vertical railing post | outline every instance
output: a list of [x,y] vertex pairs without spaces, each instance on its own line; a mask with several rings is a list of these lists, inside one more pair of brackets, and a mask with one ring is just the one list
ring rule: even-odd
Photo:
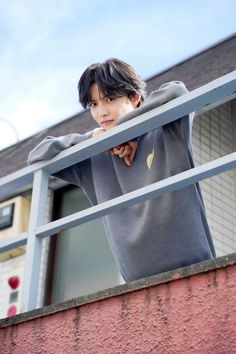
[[45,212],[47,199],[48,185],[48,180],[49,178],[48,173],[42,169],[35,172],[34,176],[31,207],[30,218],[29,222],[27,243],[25,263],[24,281],[20,312],[28,311],[36,308],[37,302],[37,298],[39,279],[40,266],[42,247],[42,239],[37,237],[36,232],[36,227],[42,225],[45,221]]

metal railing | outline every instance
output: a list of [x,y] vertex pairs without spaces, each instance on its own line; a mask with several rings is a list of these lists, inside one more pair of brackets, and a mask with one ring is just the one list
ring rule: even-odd
[[236,97],[236,70],[226,75],[167,103],[159,107],[153,108],[153,100],[150,110],[114,128],[95,138],[84,141],[64,151],[49,161],[37,163],[0,179],[0,198],[5,199],[20,193],[23,188],[29,187],[33,184],[30,218],[28,232],[15,236],[8,240],[0,242],[0,252],[2,252],[27,244],[23,291],[21,311],[31,310],[36,307],[38,284],[43,238],[51,236],[61,231],[105,215],[119,209],[152,199],[165,193],[173,191],[236,167],[236,152],[227,155],[207,163],[131,192],[87,209],[45,224],[45,213],[49,176],[67,167],[91,157],[125,141],[129,140],[177,119],[194,111],[198,114],[211,109],[215,106],[231,100]]

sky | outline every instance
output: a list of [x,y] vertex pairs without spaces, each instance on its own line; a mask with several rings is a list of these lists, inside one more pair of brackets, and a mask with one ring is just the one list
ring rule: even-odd
[[191,56],[236,32],[236,0],[164,0],[89,0],[0,0],[0,150],[5,148],[67,118],[71,117],[82,110],[78,100],[77,83],[82,73],[91,63],[103,61],[110,57],[117,57],[131,64],[144,80],[190,56]]

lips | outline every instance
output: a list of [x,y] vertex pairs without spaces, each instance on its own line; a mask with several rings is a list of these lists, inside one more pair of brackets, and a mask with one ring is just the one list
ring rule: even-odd
[[113,120],[104,120],[103,122],[102,120],[102,125],[109,125],[113,123]]

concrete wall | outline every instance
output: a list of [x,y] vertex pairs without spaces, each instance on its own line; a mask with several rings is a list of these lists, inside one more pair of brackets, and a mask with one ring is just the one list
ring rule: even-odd
[[185,353],[206,353],[223,354],[236,353],[236,254],[229,257],[223,257],[215,261],[206,262],[202,264],[188,267],[179,271],[169,272],[163,275],[147,278],[130,284],[128,289],[126,284],[112,289],[112,293],[104,292],[92,298],[86,297],[74,300],[75,306],[66,310],[66,305],[71,306],[73,302],[33,311],[0,321],[2,328],[0,332],[0,354],[29,353],[79,353],[83,354],[136,353]]

